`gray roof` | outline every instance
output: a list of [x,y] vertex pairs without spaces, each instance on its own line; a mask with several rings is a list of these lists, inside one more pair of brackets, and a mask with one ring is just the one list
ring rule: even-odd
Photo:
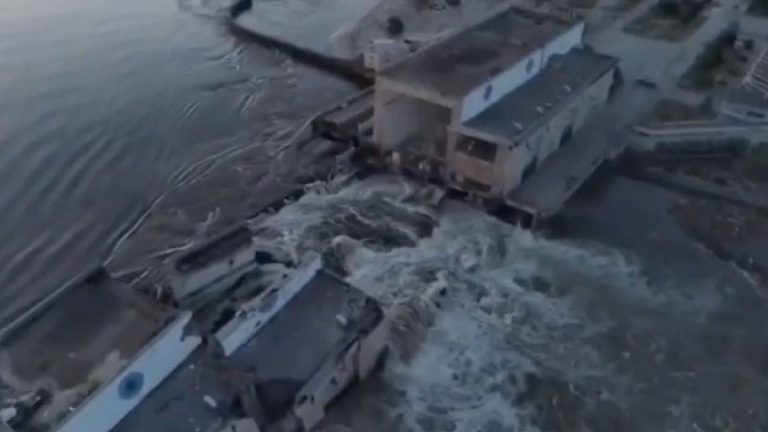
[[459,33],[425,50],[381,73],[380,76],[406,86],[428,92],[438,97],[453,101],[463,97],[470,91],[517,63],[522,59],[566,31],[575,25],[558,18],[513,8],[479,24],[473,28]]
[[[383,318],[383,313],[378,303],[364,293],[341,280],[321,270],[246,344],[226,358],[210,358],[209,353],[199,350],[181,367],[149,395],[115,428],[112,432],[129,432],[208,431],[231,415],[230,408],[236,394],[244,386],[254,384],[271,420],[283,414],[291,406],[297,393],[318,370],[327,359],[339,354],[351,341],[370,332]],[[219,405],[214,408],[203,402],[206,396],[216,401]],[[336,318],[342,314],[347,321],[347,326],[341,326]]]
[[547,65],[537,76],[458,128],[459,132],[498,142],[512,143],[530,133],[543,121],[555,115],[567,101],[613,68],[618,63],[615,58],[599,54],[583,49],[575,49],[566,54],[553,56]]
[[[340,354],[349,343],[368,333],[381,321],[383,314],[377,302],[362,292],[321,270],[309,282],[284,308],[257,333],[251,341],[236,351],[227,361],[238,369],[252,373],[261,400],[268,411],[282,416],[286,409],[292,407],[298,392],[314,375],[327,359]],[[347,319],[347,325],[341,326],[337,320],[338,315]]]

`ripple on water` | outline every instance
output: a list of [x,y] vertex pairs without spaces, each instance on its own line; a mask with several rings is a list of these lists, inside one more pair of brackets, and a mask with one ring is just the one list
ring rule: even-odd
[[[258,96],[276,83],[262,77],[282,74],[281,57],[269,51],[242,44],[218,20],[224,1],[183,2],[181,8],[174,0],[113,2],[78,0],[63,2],[36,0],[8,0],[0,3],[0,124],[0,209],[4,216],[0,229],[0,305],[0,323],[105,257],[116,236],[137,218],[158,195],[200,173],[206,158],[252,144],[273,119],[258,114],[275,110],[279,103],[262,104]],[[277,117],[290,124],[303,114],[284,109]]]

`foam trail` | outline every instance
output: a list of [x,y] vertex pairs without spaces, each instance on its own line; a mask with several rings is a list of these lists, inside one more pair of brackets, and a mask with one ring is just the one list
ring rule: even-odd
[[378,429],[361,418],[344,421],[355,430],[440,430],[475,431],[537,430],[536,419],[541,415],[530,407],[569,402],[577,406],[582,386],[600,384],[619,399],[624,385],[623,378],[594,350],[589,337],[605,329],[603,321],[585,316],[582,308],[576,307],[573,290],[578,286],[604,284],[606,291],[621,290],[649,304],[659,300],[659,294],[649,290],[636,264],[618,252],[592,244],[548,240],[500,222],[465,205],[448,202],[437,212],[419,199],[415,186],[391,177],[374,177],[342,189],[315,187],[301,199],[258,223],[259,231],[299,257],[310,251],[330,254],[351,283],[388,305],[392,343],[398,355],[384,374],[390,397],[374,394],[368,402],[361,398],[360,404],[384,404],[393,423]]

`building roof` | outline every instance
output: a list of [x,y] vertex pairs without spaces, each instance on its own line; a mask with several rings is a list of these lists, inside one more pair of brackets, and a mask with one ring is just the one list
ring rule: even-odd
[[[287,409],[292,407],[295,395],[318,370],[319,364],[339,354],[350,341],[365,335],[384,318],[378,303],[361,291],[321,270],[316,272],[294,297],[283,306],[271,305],[280,308],[276,315],[260,328],[250,341],[236,350],[230,357],[214,359],[201,352],[194,353],[185,366],[179,368],[115,428],[112,432],[212,430],[222,417],[229,415],[227,402],[244,386],[255,384],[270,420],[285,414]],[[220,406],[215,409],[205,403],[206,396],[218,402]],[[344,316],[347,325],[340,325],[338,316]]]
[[468,92],[517,63],[561,34],[572,28],[574,24],[553,16],[512,8],[481,23],[471,29],[461,32],[382,72],[379,76],[410,88],[428,92],[433,95],[444,100],[454,101],[465,96]]
[[493,142],[511,144],[533,131],[537,125],[558,113],[567,101],[614,67],[618,63],[615,58],[599,54],[583,49],[575,49],[566,54],[553,56],[545,67],[539,74],[483,112],[458,127],[458,132]]
[[115,280],[103,270],[99,269],[66,289],[56,300],[33,320],[14,331],[0,346],[6,358],[0,373],[0,389],[6,387],[7,392],[0,392],[0,399],[11,400],[43,386],[51,395],[50,400],[42,405],[26,426],[22,426],[19,430],[46,430],[60,421],[103,384],[113,379],[144,347],[164,326],[167,315],[164,310],[138,298],[131,288]]
[[[383,319],[383,313],[377,302],[358,289],[323,271],[319,271],[286,306],[255,335],[253,339],[234,353],[227,361],[237,368],[246,371],[252,371],[257,391],[266,411],[275,416],[272,421],[285,414],[285,410],[291,407],[299,392],[327,360],[335,358],[353,341],[371,331]],[[343,317],[347,324],[341,325],[338,317]],[[295,355],[300,346],[301,355]]]
[[174,266],[176,270],[182,273],[186,273],[194,271],[207,266],[211,263],[230,256],[235,253],[251,245],[252,241],[252,233],[246,226],[242,225],[223,232],[186,252],[176,259]]

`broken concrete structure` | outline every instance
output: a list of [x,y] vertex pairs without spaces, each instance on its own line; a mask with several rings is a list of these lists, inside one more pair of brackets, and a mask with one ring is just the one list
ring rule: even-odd
[[[268,291],[253,311],[263,311],[268,307],[278,311],[275,317],[260,325],[252,326],[244,316],[247,311],[235,318],[235,325],[244,328],[254,336],[226,357],[229,373],[235,376],[233,383],[239,387],[240,401],[244,409],[263,431],[280,424],[277,430],[309,431],[324,417],[327,406],[357,378],[363,379],[369,374],[384,351],[384,339],[382,331],[383,312],[376,301],[321,269],[319,259],[294,275],[294,280],[278,290]],[[280,290],[292,290],[287,295],[280,297]]]
[[617,64],[616,60],[581,47],[585,22],[558,15],[511,8],[467,30],[449,38],[382,72],[376,79],[373,146],[382,154],[390,155],[395,164],[404,169],[435,177],[451,187],[482,197],[513,205],[507,198],[557,150],[570,142],[574,134],[594,112],[606,104],[613,84]]
[[174,299],[178,304],[197,308],[201,302],[200,295],[204,297],[231,286],[238,278],[256,268],[256,248],[253,242],[251,231],[244,225],[240,225],[213,236],[188,250],[173,260],[168,268],[168,279]]
[[58,432],[108,432],[143,399],[186,359],[201,342],[200,338],[188,332],[187,326],[192,313],[167,309],[144,299],[129,287],[115,280],[103,270],[99,269],[63,290],[36,316],[17,328],[2,341],[2,367],[0,371],[0,406],[8,416],[4,421],[13,431]]
[[186,366],[176,372],[117,427],[114,431],[174,431],[191,430],[214,431],[308,431],[323,417],[327,406],[357,379],[366,377],[386,353],[384,315],[378,302],[323,270],[320,260],[316,258],[301,266],[287,277],[259,293],[250,301],[244,302],[209,342],[209,349],[197,352]]

